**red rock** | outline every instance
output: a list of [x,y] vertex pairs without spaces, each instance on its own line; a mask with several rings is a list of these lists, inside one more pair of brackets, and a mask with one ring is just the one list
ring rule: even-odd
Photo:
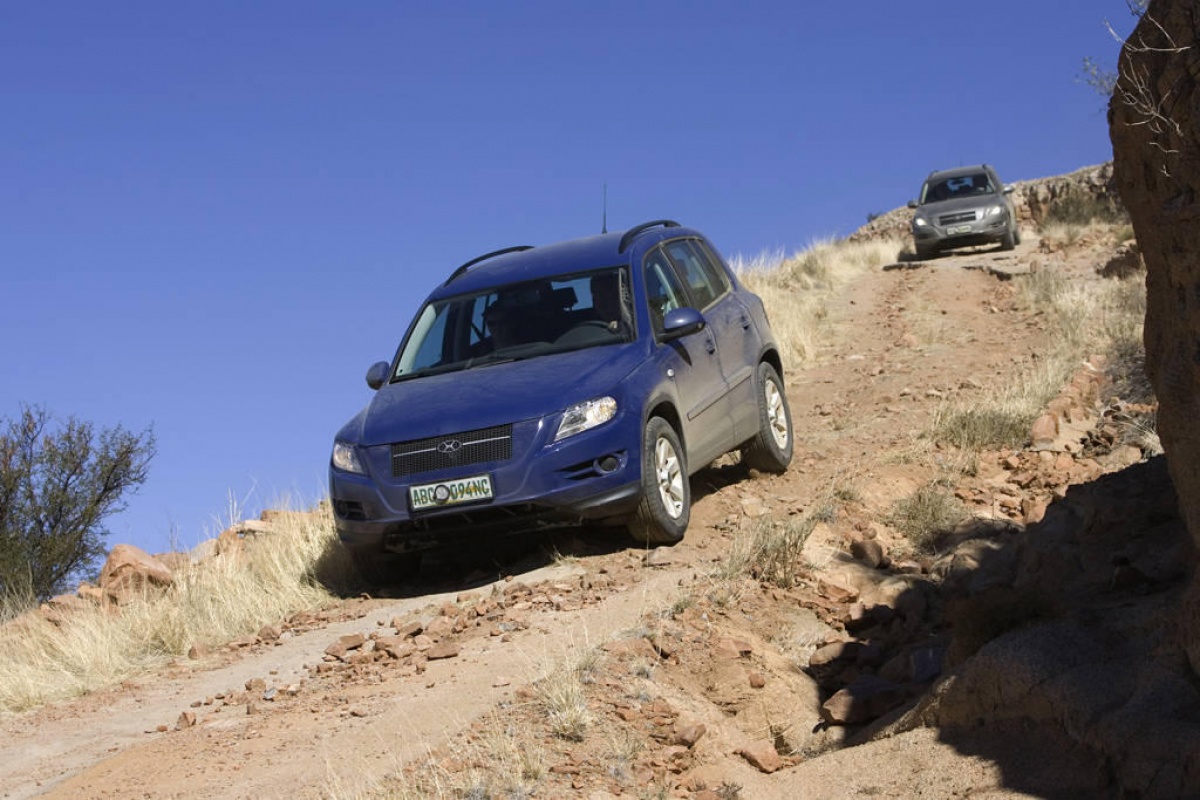
[[706,734],[707,730],[706,726],[701,723],[696,723],[679,726],[676,726],[674,734],[671,740],[674,744],[681,745],[688,748],[692,747]]
[[1033,423],[1030,435],[1034,449],[1044,448],[1053,444],[1058,435],[1058,418],[1051,414],[1044,414]]
[[458,645],[454,643],[446,642],[437,644],[430,648],[425,654],[429,660],[437,660],[457,657],[460,651]]
[[772,743],[763,741],[742,748],[736,752],[762,772],[769,774],[775,772],[783,766],[782,760]]
[[173,574],[167,566],[140,548],[127,544],[119,544],[114,546],[101,570],[98,586],[120,603],[126,602],[134,596],[151,589],[160,589],[173,584]]

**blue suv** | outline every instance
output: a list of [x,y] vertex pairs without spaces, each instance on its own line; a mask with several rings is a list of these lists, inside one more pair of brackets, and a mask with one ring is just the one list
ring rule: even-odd
[[642,543],[672,544],[683,538],[690,516],[689,476],[727,452],[740,449],[745,464],[762,471],[783,472],[792,459],[793,437],[780,357],[760,298],[745,289],[705,237],[670,220],[656,220],[629,229],[540,247],[513,247],[484,255],[459,267],[424,301],[391,362],[376,362],[366,374],[375,396],[335,437],[330,468],[330,493],[339,536],[367,580],[380,582],[417,567],[422,551],[478,542],[505,533],[591,521],[624,524]]

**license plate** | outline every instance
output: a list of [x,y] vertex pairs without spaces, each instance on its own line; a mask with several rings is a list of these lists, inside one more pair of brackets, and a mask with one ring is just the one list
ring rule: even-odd
[[413,511],[492,499],[493,491],[490,476],[485,474],[454,480],[409,487],[410,501]]
[[946,229],[948,235],[952,235],[969,232],[971,229],[971,225],[960,225],[956,226],[951,226]]

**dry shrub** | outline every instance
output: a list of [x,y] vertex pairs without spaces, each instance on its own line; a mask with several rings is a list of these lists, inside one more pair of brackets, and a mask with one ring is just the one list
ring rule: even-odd
[[784,588],[795,586],[800,577],[801,557],[804,546],[818,519],[818,515],[807,515],[800,519],[789,518],[781,521],[766,517],[755,518],[746,533],[736,539],[726,560],[722,562],[720,574],[723,579],[732,580],[744,575]]
[[1125,225],[1129,223],[1129,215],[1122,207],[1112,200],[1100,197],[1089,191],[1075,191],[1058,198],[1050,204],[1045,217],[1045,225],[1066,225],[1084,227],[1093,225],[1112,226]]
[[589,649],[573,658],[569,657],[555,663],[550,671],[535,683],[538,698],[546,715],[551,732],[556,736],[571,741],[582,741],[594,720],[587,703],[586,688],[598,666],[599,650]]
[[981,406],[939,409],[934,425],[935,436],[940,441],[970,452],[1007,447],[1021,447],[1027,442],[1030,428],[1036,416],[1036,411],[1029,408]]
[[914,493],[895,502],[886,517],[886,522],[907,538],[917,552],[926,553],[934,552],[938,543],[968,517],[967,508],[945,487],[935,482],[919,487]]

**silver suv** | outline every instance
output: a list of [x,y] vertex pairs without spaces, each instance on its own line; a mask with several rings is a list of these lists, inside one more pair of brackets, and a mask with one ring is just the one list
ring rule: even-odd
[[907,206],[915,210],[911,225],[916,254],[919,259],[934,258],[940,251],[960,247],[999,243],[1002,250],[1012,250],[1020,241],[1016,215],[1011,199],[1012,187],[1005,187],[992,167],[986,164],[932,172],[924,182],[919,199],[910,201]]

